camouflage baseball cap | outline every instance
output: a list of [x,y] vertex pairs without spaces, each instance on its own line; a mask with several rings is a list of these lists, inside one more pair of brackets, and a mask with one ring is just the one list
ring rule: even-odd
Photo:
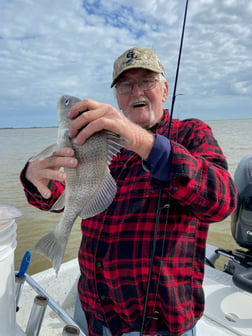
[[163,74],[165,77],[165,72],[164,68],[154,51],[150,49],[133,47],[125,52],[115,60],[114,64],[113,79],[111,86],[112,87],[114,86],[119,76],[125,71],[129,69],[136,68],[142,68],[150,70],[159,73]]

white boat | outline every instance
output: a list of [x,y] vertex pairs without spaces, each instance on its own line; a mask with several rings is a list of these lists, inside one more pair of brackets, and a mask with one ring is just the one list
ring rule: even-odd
[[[252,217],[252,156],[243,158],[236,171],[235,180],[239,195],[237,211],[232,218],[232,234],[238,245],[249,250],[238,250],[233,251],[220,249],[214,246],[207,245],[205,273],[203,286],[206,300],[204,315],[197,325],[197,336],[252,336]],[[17,335],[25,335],[34,302],[34,297],[38,294],[48,298],[48,306],[41,324],[40,335],[47,336],[62,335],[64,326],[73,325],[79,330],[81,335],[86,335],[72,319],[77,291],[77,280],[79,276],[79,268],[77,258],[63,264],[57,278],[54,269],[48,269],[31,277],[26,274],[26,281],[23,287],[19,302],[19,310],[16,315],[18,328]],[[223,272],[215,268],[215,262],[220,255],[225,256],[227,261]]]
[[[49,269],[45,271],[38,273],[31,277],[26,275],[27,279],[23,287],[19,302],[19,310],[16,315],[17,319],[18,329],[17,335],[25,335],[25,331],[29,320],[36,295],[46,295],[49,299],[48,306],[41,325],[40,335],[56,335],[62,335],[64,326],[74,324],[72,319],[76,294],[76,282],[79,275],[79,268],[77,258],[66,263],[62,264],[58,277],[56,278],[54,269]],[[233,283],[231,275],[218,270],[206,265],[204,283],[204,288],[206,299],[206,303],[204,316],[199,322],[197,326],[197,331],[199,336],[231,336],[235,335],[246,336],[252,336],[252,294],[239,288]],[[215,248],[215,247],[208,245],[208,252],[210,258]],[[79,335],[85,335],[83,332]]]

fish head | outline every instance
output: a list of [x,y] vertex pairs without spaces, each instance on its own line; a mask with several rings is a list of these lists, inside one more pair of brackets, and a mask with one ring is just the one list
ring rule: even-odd
[[61,128],[68,128],[71,122],[71,121],[67,116],[71,108],[77,103],[81,101],[79,98],[72,96],[68,95],[64,95],[58,100],[57,104],[58,120],[60,129]]

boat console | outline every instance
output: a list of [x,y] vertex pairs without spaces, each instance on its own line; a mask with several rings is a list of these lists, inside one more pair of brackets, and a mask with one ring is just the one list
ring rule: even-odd
[[224,271],[232,275],[234,284],[238,287],[248,292],[252,293],[252,156],[245,156],[239,163],[235,172],[234,181],[236,185],[238,192],[237,208],[231,217],[231,229],[232,235],[237,244],[241,247],[241,249],[229,250],[217,248],[214,252],[218,255],[222,255],[228,258],[228,261],[225,265]]

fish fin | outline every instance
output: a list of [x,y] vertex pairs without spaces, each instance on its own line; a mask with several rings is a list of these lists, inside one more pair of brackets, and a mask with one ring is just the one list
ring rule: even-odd
[[65,206],[65,190],[59,197],[57,200],[52,206],[50,210],[51,211],[55,211],[62,210]]
[[57,150],[58,146],[58,144],[55,144],[51,145],[46,148],[36,155],[30,158],[29,161],[30,162],[32,162],[38,160],[42,160],[51,155],[52,155],[53,152]]
[[107,209],[112,202],[116,194],[117,190],[117,186],[115,181],[109,171],[108,172],[102,187],[98,194],[89,202],[88,206],[85,206],[79,215],[82,219],[84,219],[92,217],[102,212]]
[[35,250],[40,254],[49,259],[52,264],[52,265],[55,270],[56,274],[58,274],[62,261],[66,247],[67,243],[67,240],[61,239],[61,237],[56,237],[55,232],[56,231],[51,231],[40,239],[35,245]]
[[125,139],[114,133],[108,131],[107,133],[108,145],[108,154],[107,161],[109,165],[112,159],[114,155],[115,157],[119,151],[124,147],[125,143]]

